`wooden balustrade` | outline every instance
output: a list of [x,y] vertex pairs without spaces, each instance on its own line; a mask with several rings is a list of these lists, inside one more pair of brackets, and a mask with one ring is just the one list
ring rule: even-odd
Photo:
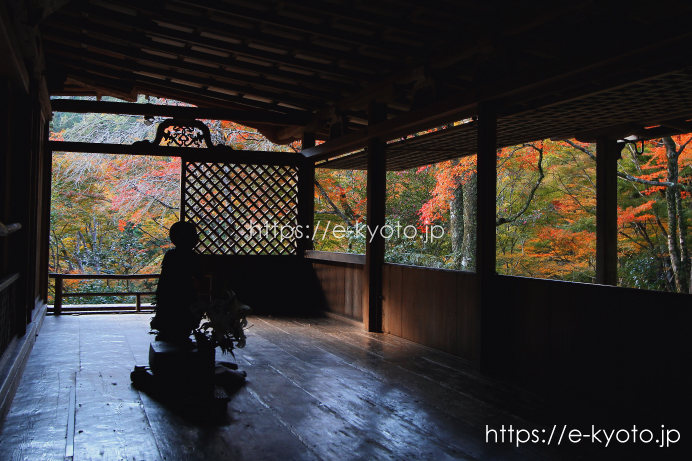
[[135,274],[131,275],[91,274],[66,274],[50,273],[49,277],[55,279],[55,292],[53,312],[57,315],[62,313],[63,298],[70,297],[85,297],[108,296],[136,296],[135,312],[141,312],[141,297],[154,295],[154,291],[138,291],[116,292],[99,292],[95,293],[89,292],[64,292],[64,287],[63,280],[141,280],[159,279],[160,274]]

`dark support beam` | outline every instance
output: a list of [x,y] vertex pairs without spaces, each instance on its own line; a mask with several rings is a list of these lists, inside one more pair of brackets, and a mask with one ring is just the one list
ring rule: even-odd
[[[313,249],[312,237],[314,222],[314,202],[315,180],[315,167],[314,162],[310,159],[305,159],[299,167],[298,174],[298,229],[303,232],[303,237],[297,240],[298,248],[298,256],[305,257],[306,252]],[[315,146],[315,133],[311,132],[303,132],[302,149]]]
[[41,201],[42,194],[41,187],[43,183],[41,179],[43,159],[44,155],[42,143],[42,138],[44,133],[45,119],[42,111],[39,94],[39,86],[35,80],[32,84],[30,100],[31,106],[29,153],[30,157],[29,188],[28,201],[30,205],[30,213],[26,228],[29,238],[29,243],[27,255],[29,260],[27,276],[29,280],[29,290],[27,294],[26,309],[24,313],[24,332],[27,325],[31,323],[32,311],[39,300],[37,299],[41,290],[40,283],[43,274],[41,269],[47,270],[48,268],[41,268],[41,211],[43,205]]
[[[477,113],[478,102],[490,99],[501,101],[502,117],[524,112],[529,105],[531,110],[547,105],[579,99],[593,93],[593,87],[583,84],[588,81],[609,82],[599,86],[599,93],[628,84],[643,81],[653,76],[679,69],[679,57],[690,49],[690,33],[686,35],[619,56],[612,56],[604,52],[597,57],[602,60],[579,69],[553,75],[541,80],[527,75],[525,79],[506,79],[489,83],[436,102],[417,110],[413,110],[390,119],[380,125],[359,130],[307,150],[304,154],[318,161],[363,148],[370,137],[378,136],[386,141],[466,118]],[[655,66],[640,70],[644,62],[656,62]],[[559,138],[572,138],[574,132],[559,134]],[[556,97],[546,98],[546,94],[554,94]],[[545,102],[535,105],[538,98]],[[662,71],[662,61],[665,65]]]
[[37,23],[45,19],[69,3],[72,0],[30,0],[31,10],[31,15],[33,19],[33,22]]
[[496,268],[496,217],[497,147],[497,112],[493,106],[480,104],[478,114],[477,145],[477,229],[476,268],[479,298],[478,305],[480,316],[480,347],[480,371],[491,374],[501,374],[505,367],[505,361],[509,352],[505,346],[507,342],[507,308],[509,301],[498,302],[495,291],[497,279]]
[[48,274],[50,271],[50,228],[52,173],[52,152],[48,149],[48,144],[50,133],[50,128],[49,123],[44,122],[41,146],[41,152],[42,160],[40,166],[41,171],[42,191],[41,205],[38,210],[41,216],[41,233],[39,238],[42,249],[40,265],[40,269],[43,274],[40,283],[40,296],[44,301],[48,302]]
[[[369,229],[366,241],[366,258],[363,297],[363,320],[365,330],[371,332],[382,332],[382,277],[385,247],[385,241],[380,232],[385,223],[386,179],[386,168],[385,143],[380,137],[369,138],[367,158],[367,214],[366,223]],[[386,105],[372,102],[369,106],[369,124],[372,125],[383,121],[386,117]]]
[[226,120],[238,123],[262,123],[280,125],[305,125],[306,117],[301,115],[297,116],[265,111],[253,111],[233,110],[217,108],[207,108],[171,106],[152,104],[138,104],[98,101],[55,99],[52,103],[52,109],[56,112],[121,114],[147,116],[154,116],[191,119]]
[[597,205],[596,214],[597,228],[596,263],[596,283],[606,285],[617,286],[617,162],[624,144],[618,144],[617,140],[603,137],[597,140],[596,170],[597,178]]
[[14,83],[16,87],[22,87],[25,92],[29,92],[30,80],[28,74],[11,20],[3,2],[0,6],[0,55],[3,56],[3,64],[0,68],[0,75],[9,79]]
[[136,155],[175,157],[182,157],[186,160],[193,161],[219,161],[249,164],[300,165],[304,158],[300,153],[290,152],[279,152],[257,151],[235,150],[228,146],[217,146],[210,148],[159,146],[147,143],[136,143],[131,145],[123,144],[97,143],[56,141],[48,141],[48,147],[53,152],[73,152],[111,154]]
[[360,149],[367,146],[370,138],[377,137],[384,142],[470,117],[477,113],[477,105],[456,97],[452,97],[417,110],[405,113],[391,119],[385,120],[376,125],[369,124],[367,128],[352,132],[314,147],[303,152],[306,157],[312,157],[314,161],[322,160],[331,157]]
[[[15,36],[12,47],[12,55],[9,61],[10,66],[18,64],[14,44],[18,45],[18,49],[28,78],[22,88],[29,92],[35,92],[38,96],[39,106],[48,120],[50,116],[51,108],[50,97],[45,78],[45,64],[38,27],[31,23],[31,14],[29,2],[18,0],[5,0],[0,5],[0,23],[5,23],[4,30]],[[3,57],[3,66],[6,64]],[[11,26],[6,22],[11,22]]]
[[33,154],[32,150],[34,137],[32,119],[34,106],[32,98],[19,90],[10,95],[10,111],[12,135],[10,141],[10,188],[10,197],[8,222],[16,222],[22,224],[22,229],[12,235],[9,251],[9,268],[12,273],[19,273],[20,277],[17,282],[13,331],[21,336],[25,333],[27,312],[33,308],[34,300],[33,294],[35,269],[32,259],[35,242],[33,231],[33,215],[36,211],[32,193],[34,176]]

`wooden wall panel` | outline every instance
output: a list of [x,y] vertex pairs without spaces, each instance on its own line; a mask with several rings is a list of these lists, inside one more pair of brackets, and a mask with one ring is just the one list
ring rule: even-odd
[[389,333],[398,336],[402,336],[401,329],[401,322],[402,276],[403,270],[402,266],[385,264],[383,270],[383,317],[383,329],[385,333]]
[[240,301],[250,306],[256,314],[307,315],[316,313],[320,303],[316,296],[316,282],[313,270],[309,263],[296,256],[273,255],[263,256],[233,255],[201,255],[200,259],[204,271],[212,275],[212,289],[216,296],[221,296],[224,290],[233,290]]
[[421,270],[416,270],[410,267],[402,267],[401,313],[402,337],[422,344],[426,344],[427,338],[427,318],[424,311],[427,292],[424,277],[425,272]]
[[385,264],[383,276],[384,290],[384,331],[464,358],[471,361],[477,361],[479,348],[476,278],[475,274],[469,273],[390,264]]
[[343,285],[344,296],[343,315],[344,315],[350,318],[354,318],[354,298],[355,294],[354,292],[356,280],[355,273],[350,264],[343,267],[344,287]]
[[428,346],[450,353],[454,353],[458,335],[456,326],[459,307],[457,297],[457,273],[449,271],[427,271],[430,294],[427,309],[429,313],[428,322]]
[[480,349],[480,317],[478,307],[477,284],[477,278],[476,274],[460,272],[457,275],[457,299],[458,307],[456,323],[457,336],[455,346],[452,353],[474,362],[478,362]]
[[498,276],[498,290],[510,305],[511,334],[509,351],[513,356],[508,374],[530,389],[558,398],[567,395],[574,395],[626,409],[636,408],[642,414],[666,414],[684,417],[686,411],[692,408],[692,397],[686,387],[686,367],[680,365],[692,362],[692,336],[688,332],[691,322],[690,295],[656,292],[615,287],[513,277]]
[[360,321],[362,321],[363,310],[362,305],[363,265],[338,262],[334,261],[322,261],[311,259],[312,266],[319,285],[324,304],[323,308],[330,312]]
[[347,292],[350,297],[352,305],[352,318],[362,320],[363,318],[363,284],[364,270],[363,266],[353,264],[349,264],[349,270],[347,274],[351,281]]
[[328,287],[327,291],[328,297],[328,304],[330,311],[337,313],[341,315],[345,315],[345,309],[344,305],[345,299],[345,288],[344,290],[345,282],[345,269],[343,266],[335,265],[330,265],[327,270],[328,274]]
[[[507,305],[509,329],[506,376],[528,388],[559,400],[571,395],[623,408],[636,408],[649,415],[661,410],[667,414],[684,416],[684,410],[692,408],[692,396],[688,391],[687,364],[692,362],[692,336],[688,331],[692,321],[692,310],[689,306],[690,295],[654,292],[605,286],[496,275],[497,300]],[[389,264],[385,264],[383,272],[384,332],[448,352],[478,364],[480,355],[480,332],[476,274]],[[363,265],[331,262],[312,263],[327,301],[327,309],[333,312],[362,318],[357,288],[362,286]]]

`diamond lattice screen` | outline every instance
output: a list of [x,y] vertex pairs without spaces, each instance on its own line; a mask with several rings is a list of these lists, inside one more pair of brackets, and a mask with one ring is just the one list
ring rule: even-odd
[[183,171],[183,215],[187,221],[194,221],[200,234],[200,242],[196,250],[203,254],[225,255],[232,254],[255,255],[296,254],[296,240],[293,231],[297,224],[297,168],[284,166],[228,164],[224,163],[186,162]]

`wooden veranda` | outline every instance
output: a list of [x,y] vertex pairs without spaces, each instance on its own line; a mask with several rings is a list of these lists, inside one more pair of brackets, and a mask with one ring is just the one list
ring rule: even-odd
[[[624,143],[692,132],[692,5],[675,1],[534,1],[520,2],[379,0],[375,2],[352,0],[167,0],[7,0],[0,5],[0,224],[20,223],[22,228],[0,238],[0,332],[1,372],[0,419],[6,416],[46,312],[52,152],[89,152],[182,157],[182,215],[206,228],[200,250],[210,273],[223,273],[235,281],[239,295],[263,314],[293,317],[324,312],[355,322],[364,335],[383,335],[385,344],[401,345],[408,340],[451,355],[486,377],[504,380],[553,402],[564,403],[576,395],[583,401],[652,416],[657,423],[683,424],[692,406],[687,377],[692,354],[690,295],[617,288],[617,160]],[[384,263],[384,238],[371,238],[365,255],[343,255],[314,251],[309,237],[287,240],[246,235],[227,223],[240,217],[259,221],[280,216],[290,225],[313,225],[315,168],[367,170],[367,225],[385,224],[386,171],[407,169],[468,155],[477,155],[478,177],[477,267],[475,272],[438,270]],[[573,139],[597,144],[597,229],[596,284],[582,284],[496,275],[496,149],[546,138]],[[55,112],[157,116],[171,119],[154,143],[88,144],[48,140],[48,123]],[[228,120],[252,127],[277,144],[302,141],[300,153],[248,152],[211,144],[201,120]],[[280,198],[261,201],[256,209],[235,209],[224,181],[246,181],[248,193],[265,186],[281,190]],[[137,95],[163,96],[197,106],[179,107],[136,104]],[[177,147],[160,145],[161,136],[187,135]],[[97,100],[50,99],[59,96],[95,96]],[[200,193],[219,198],[202,204]],[[127,102],[104,102],[101,96],[111,96]],[[412,135],[447,125],[431,134]],[[297,336],[306,331],[290,326]]]

